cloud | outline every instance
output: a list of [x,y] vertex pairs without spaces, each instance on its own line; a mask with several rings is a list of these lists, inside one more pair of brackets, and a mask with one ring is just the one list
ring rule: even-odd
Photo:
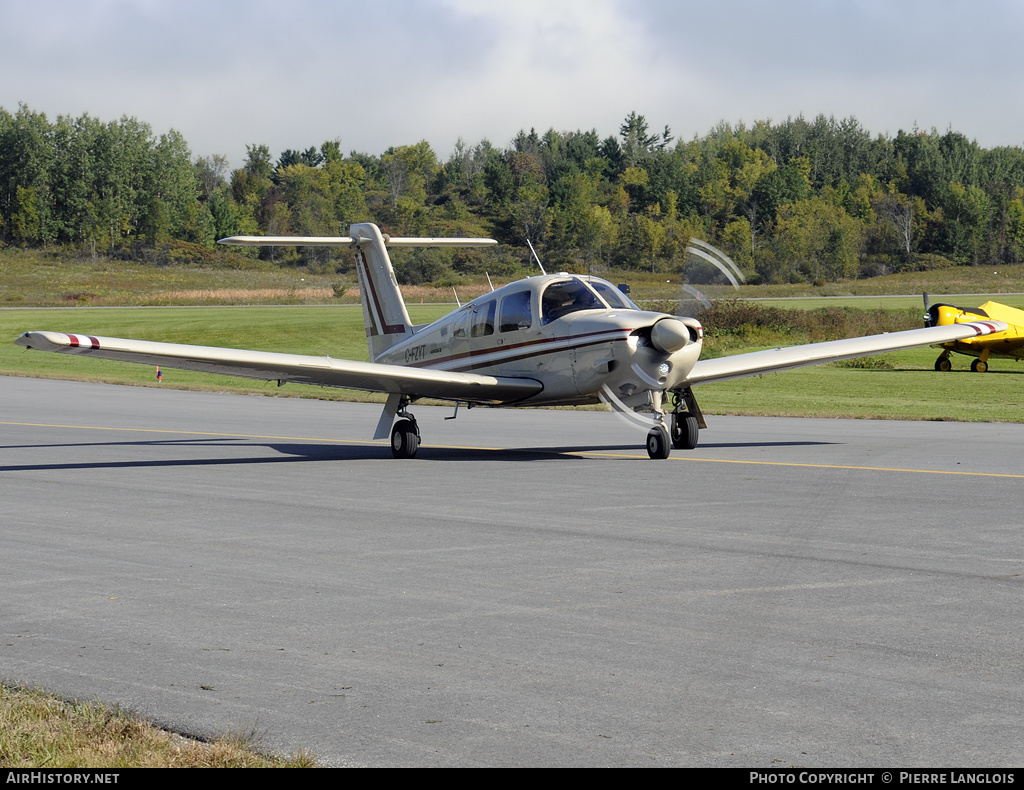
[[988,146],[1024,143],[1023,70],[1016,57],[1024,29],[1024,11],[1008,0],[977,0],[972,4],[893,3],[882,0],[737,0],[729,5],[658,0],[491,0],[376,0],[298,0],[292,3],[182,0],[39,0],[0,6],[0,106],[12,109],[20,102],[51,115],[87,113],[108,121],[127,114],[149,123],[157,133],[178,128],[197,154],[223,153],[238,165],[248,143],[267,143],[275,154],[341,137],[343,149],[380,153],[390,146],[428,140],[443,158],[460,136],[471,145],[484,137],[505,146],[520,129],[590,130],[613,136],[629,111],[644,113],[654,129],[668,124],[681,139],[704,134],[717,123],[818,115],[855,116],[870,132],[891,134],[913,126],[954,128]]

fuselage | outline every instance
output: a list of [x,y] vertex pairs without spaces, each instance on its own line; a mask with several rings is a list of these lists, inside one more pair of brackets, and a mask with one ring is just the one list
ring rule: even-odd
[[523,405],[596,403],[604,387],[625,401],[650,390],[663,391],[681,384],[699,357],[703,336],[699,322],[641,310],[611,284],[599,278],[567,274],[532,276],[483,295],[430,325],[416,327],[414,335],[384,351],[375,362],[536,380],[544,387],[539,393],[523,401]]

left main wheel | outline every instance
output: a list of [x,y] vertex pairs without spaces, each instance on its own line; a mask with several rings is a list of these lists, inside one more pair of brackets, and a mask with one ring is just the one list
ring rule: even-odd
[[404,419],[399,421],[394,425],[391,435],[391,445],[393,456],[397,458],[414,458],[419,447],[420,439],[416,425],[410,420]]
[[669,457],[671,446],[671,442],[668,430],[662,425],[658,425],[649,432],[647,438],[647,449],[649,456],[653,459],[665,459]]
[[672,414],[671,431],[672,446],[676,449],[682,449],[691,450],[696,448],[699,440],[699,427],[697,419],[694,415],[685,412]]
[[974,359],[971,364],[971,370],[974,372],[987,372],[988,369],[987,362],[983,361],[979,359]]

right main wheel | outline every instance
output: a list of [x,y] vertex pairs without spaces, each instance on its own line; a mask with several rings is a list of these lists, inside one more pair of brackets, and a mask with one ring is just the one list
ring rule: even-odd
[[420,438],[415,424],[411,420],[401,419],[394,425],[391,436],[392,453],[395,458],[414,458],[419,446]]

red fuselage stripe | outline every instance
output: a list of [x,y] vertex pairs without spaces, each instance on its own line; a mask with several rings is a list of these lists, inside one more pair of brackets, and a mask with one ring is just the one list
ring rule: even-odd
[[[564,344],[571,342],[577,347],[575,343],[586,338],[601,337],[582,345],[592,345],[608,341],[623,341],[634,330],[630,328],[618,328],[610,330],[603,330],[559,338],[548,338],[535,340],[504,346],[496,346],[486,349],[478,349],[458,354],[445,358],[443,362],[448,363],[488,355],[499,353],[503,354],[500,361],[514,361],[563,349]],[[510,360],[504,355],[533,345],[560,343],[559,347],[555,349],[549,349],[515,357],[514,360]],[[426,368],[435,367],[438,363],[438,359],[410,364],[409,367],[419,367]],[[488,362],[488,365],[496,363]]]
[[[528,359],[545,355],[562,353],[566,350],[564,346],[530,352],[514,356],[503,356],[499,359],[475,364],[464,365],[449,369],[455,372],[469,372],[474,370],[485,369],[493,366],[522,361]],[[622,342],[626,338],[610,338],[573,345],[572,349],[577,350],[609,342]]]

